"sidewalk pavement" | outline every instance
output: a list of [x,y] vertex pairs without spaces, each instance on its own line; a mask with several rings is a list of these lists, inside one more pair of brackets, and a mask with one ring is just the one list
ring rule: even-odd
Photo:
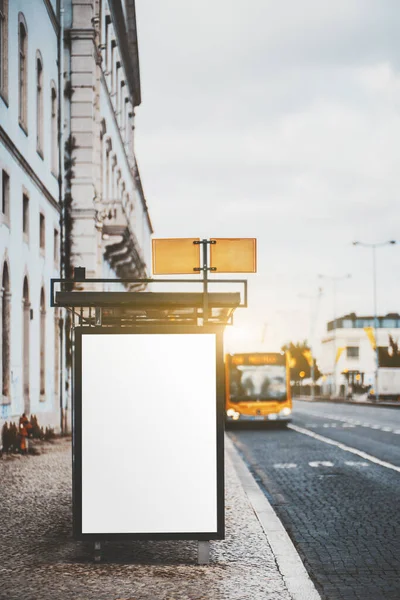
[[311,402],[323,402],[341,404],[347,404],[367,406],[373,407],[400,408],[400,402],[395,402],[383,401],[375,402],[371,400],[364,399],[360,397],[351,399],[340,397],[314,396],[314,400],[309,396],[297,396],[292,399],[295,400],[299,400]]
[[197,565],[197,543],[192,541],[105,543],[102,563],[93,562],[93,544],[73,541],[71,533],[71,447],[69,439],[57,439],[54,443],[41,445],[41,455],[0,460],[1,493],[0,498],[0,600],[144,600],[319,600],[318,595],[281,523],[230,441],[226,437],[226,540],[211,542],[211,563],[204,566]]

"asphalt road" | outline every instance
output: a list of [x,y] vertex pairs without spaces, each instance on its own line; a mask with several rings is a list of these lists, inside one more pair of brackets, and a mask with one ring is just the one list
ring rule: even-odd
[[295,401],[293,425],[287,430],[254,428],[236,429],[229,434],[249,466],[285,526],[322,598],[328,600],[354,599],[365,600],[400,600],[400,409],[396,409],[325,403]]

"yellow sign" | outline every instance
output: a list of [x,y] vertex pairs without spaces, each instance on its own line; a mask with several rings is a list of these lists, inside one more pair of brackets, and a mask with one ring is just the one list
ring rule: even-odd
[[210,238],[216,242],[210,245],[210,264],[211,268],[215,268],[218,273],[255,273],[257,269],[256,260],[256,238]]
[[314,361],[311,350],[306,350],[303,350],[303,354],[309,366],[312,367]]
[[167,239],[152,239],[152,270],[154,275],[171,274],[196,274],[195,268],[200,268],[200,244],[193,243],[200,238],[169,238]]
[[365,327],[364,330],[370,342],[371,346],[373,350],[376,350],[376,340],[375,336],[374,329],[373,327]]
[[335,364],[338,363],[339,360],[342,354],[345,349],[345,347],[339,347],[337,350],[335,362]]
[[292,357],[290,351],[286,351],[287,362],[289,369],[291,369],[295,368],[296,364],[296,359]]

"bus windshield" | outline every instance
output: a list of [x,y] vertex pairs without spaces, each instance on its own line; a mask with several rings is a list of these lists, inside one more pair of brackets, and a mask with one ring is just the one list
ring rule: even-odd
[[231,365],[230,372],[230,401],[235,403],[239,402],[260,401],[283,401],[287,399],[286,378],[286,367],[283,365],[262,365]]

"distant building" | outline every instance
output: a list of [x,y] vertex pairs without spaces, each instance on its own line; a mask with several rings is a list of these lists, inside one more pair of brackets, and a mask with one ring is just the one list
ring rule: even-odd
[[[374,323],[374,316],[358,316],[353,313],[327,323],[327,333],[322,340],[322,350],[319,362],[319,367],[323,375],[322,380],[322,393],[328,395],[346,395],[351,392],[356,393],[368,392],[375,384],[376,354],[373,346],[375,334]],[[400,356],[398,352],[398,344],[400,340],[400,315],[395,313],[377,317],[376,339],[379,353],[379,366],[383,368],[400,367]]]
[[0,276],[1,280],[0,363],[0,427],[5,420],[15,420],[23,412],[37,414],[40,425],[58,426],[69,420],[71,403],[67,343],[70,324],[67,313],[50,308],[50,278],[70,277],[75,266],[85,267],[87,276],[101,278],[146,277],[149,273],[151,224],[134,151],[134,111],[141,101],[135,10],[135,0],[0,0]]

